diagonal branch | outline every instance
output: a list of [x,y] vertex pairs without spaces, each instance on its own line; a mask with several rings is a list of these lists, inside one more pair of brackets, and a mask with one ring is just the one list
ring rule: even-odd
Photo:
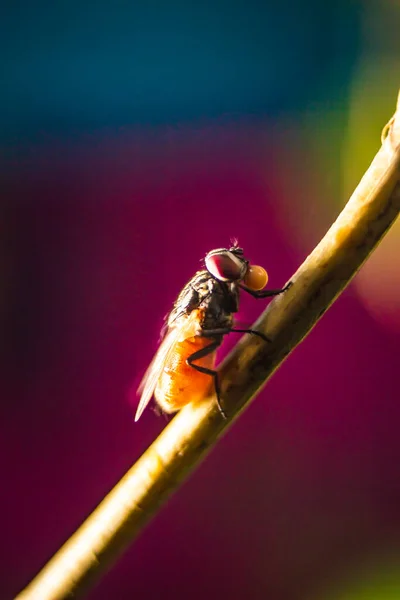
[[204,399],[199,404],[185,406],[79,529],[54,556],[27,588],[18,595],[16,600],[58,600],[79,596],[93,584],[143,528],[145,524],[194,468],[294,348],[309,332],[330,305],[350,281],[396,219],[400,210],[400,93],[396,113],[385,129],[381,147],[353,195],[331,228],[292,278],[293,286],[284,294],[272,301],[255,326],[274,340],[269,345],[251,336],[244,336],[221,366],[222,400],[228,419],[223,420],[213,397]]

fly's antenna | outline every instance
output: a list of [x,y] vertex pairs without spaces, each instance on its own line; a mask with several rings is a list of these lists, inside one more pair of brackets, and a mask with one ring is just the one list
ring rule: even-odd
[[231,245],[229,249],[232,252],[237,256],[242,257],[244,253],[243,254],[243,249],[239,246],[239,242],[237,238],[235,237],[231,238],[230,239],[230,243]]

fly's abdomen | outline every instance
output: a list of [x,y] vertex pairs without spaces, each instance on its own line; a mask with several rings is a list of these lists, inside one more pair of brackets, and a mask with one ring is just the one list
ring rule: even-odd
[[[211,344],[212,340],[208,338],[196,336],[176,343],[174,348],[164,366],[162,373],[159,378],[154,396],[161,409],[167,413],[171,413],[177,411],[190,402],[199,400],[205,396],[213,382],[212,376],[200,372],[191,366],[187,364],[187,360],[192,354]],[[195,361],[196,365],[212,369],[214,368],[215,358],[215,351],[206,356]]]

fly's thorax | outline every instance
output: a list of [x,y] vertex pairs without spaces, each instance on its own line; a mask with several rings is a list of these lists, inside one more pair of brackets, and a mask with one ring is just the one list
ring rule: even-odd
[[207,293],[208,287],[208,281],[210,277],[209,273],[205,270],[201,271],[198,271],[190,281],[183,288],[175,302],[173,308],[168,317],[168,326],[171,327],[177,319],[184,315],[189,315],[191,312],[199,307],[204,297]]
[[194,277],[188,282],[179,295],[168,318],[168,327],[174,326],[182,317],[190,315],[193,311],[199,309],[202,313],[201,324],[201,328],[209,329],[218,327],[219,328],[227,326],[230,321],[230,315],[238,311],[239,295],[239,289],[236,282],[221,282],[211,275],[207,270],[203,270],[196,273]]
[[223,329],[230,329],[233,325],[233,318],[231,313],[226,313],[222,312],[216,313],[210,311],[206,311],[201,322],[201,329],[203,332],[208,330]]
[[206,330],[225,328],[230,327],[232,322],[232,314],[238,310],[238,299],[237,286],[216,280],[215,278],[211,277],[208,283],[209,291],[203,298],[200,307],[203,311],[202,328]]

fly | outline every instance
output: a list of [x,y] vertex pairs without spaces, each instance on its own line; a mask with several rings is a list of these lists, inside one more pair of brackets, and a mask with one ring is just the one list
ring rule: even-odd
[[262,333],[251,329],[238,329],[234,327],[233,314],[238,311],[240,290],[247,292],[255,298],[263,298],[275,296],[287,290],[291,283],[281,289],[271,290],[263,290],[269,278],[267,273],[262,267],[251,265],[243,254],[243,250],[235,244],[231,247],[212,250],[205,256],[205,269],[198,271],[182,290],[166,320],[164,337],[138,388],[138,392],[141,396],[135,417],[136,422],[153,396],[161,410],[166,413],[174,413],[190,402],[196,402],[206,395],[213,383],[218,406],[222,415],[225,416],[221,406],[218,374],[215,368],[216,350],[221,344],[225,335],[232,332],[254,334],[267,342],[271,341]]

